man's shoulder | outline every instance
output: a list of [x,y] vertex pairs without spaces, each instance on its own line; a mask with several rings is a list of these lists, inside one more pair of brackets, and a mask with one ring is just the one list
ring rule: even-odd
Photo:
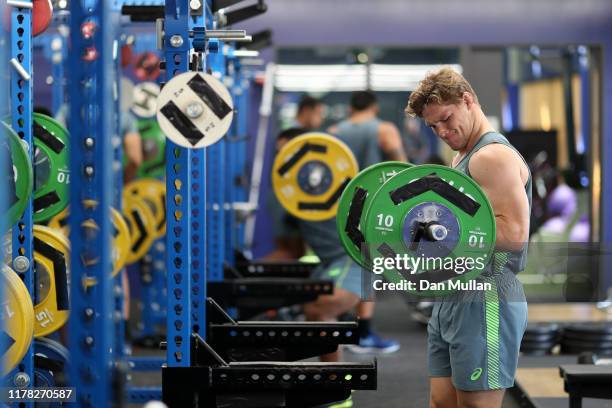
[[494,132],[490,132],[484,135],[480,142],[481,146],[473,153],[472,157],[488,159],[492,155],[498,155],[511,157],[515,157],[519,159],[524,160],[520,153],[502,133],[496,131]]
[[495,177],[501,172],[512,171],[513,168],[517,168],[524,167],[528,170],[525,160],[517,150],[509,144],[497,143],[491,143],[484,146],[474,153],[470,159],[469,164],[469,170],[471,174],[479,174],[483,177]]
[[387,121],[378,120],[377,124],[379,132],[380,133],[399,132],[396,125],[394,123]]
[[480,147],[480,148],[473,153],[472,158],[483,157],[487,158],[492,155],[501,154],[506,154],[514,150],[511,146],[501,143],[490,143]]
[[470,159],[470,167],[475,164],[494,162],[512,162],[516,160],[522,160],[518,152],[510,146],[502,143],[491,143],[483,146],[474,153]]

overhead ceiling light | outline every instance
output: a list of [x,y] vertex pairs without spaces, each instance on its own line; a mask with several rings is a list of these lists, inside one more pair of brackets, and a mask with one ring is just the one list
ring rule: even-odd
[[370,67],[370,85],[372,90],[377,91],[386,91],[409,92],[415,89],[418,84],[429,72],[437,70],[445,66],[449,67],[459,73],[463,73],[461,65],[455,64],[421,64],[417,65],[409,64],[372,64]]
[[443,66],[447,66],[462,74],[462,67],[456,64],[452,65],[444,64],[416,65],[402,64],[373,64],[369,66],[359,64],[347,65],[299,65],[281,64],[276,66],[275,85],[278,90],[290,92],[315,92],[352,91],[368,89],[368,83],[371,90],[378,91],[393,91],[408,92],[413,90],[428,72],[439,69]]
[[277,65],[275,77],[275,87],[282,91],[315,92],[350,91],[365,89],[367,85],[367,75],[365,66],[361,65]]

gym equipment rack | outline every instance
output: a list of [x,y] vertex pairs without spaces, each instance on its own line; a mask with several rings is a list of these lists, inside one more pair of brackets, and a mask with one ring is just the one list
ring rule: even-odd
[[[8,38],[10,45],[10,63],[8,69],[10,73],[10,102],[11,126],[27,146],[31,161],[33,157],[33,148],[32,115],[33,109],[32,96],[33,92],[32,59],[32,8],[14,5],[7,2],[10,14],[10,28]],[[32,300],[35,296],[35,288],[33,272],[33,204],[31,196],[22,217],[12,228],[12,245],[13,267],[25,284]],[[7,376],[6,380],[11,384],[24,384],[32,383],[34,378],[34,352],[32,343],[21,362],[14,371]],[[25,403],[27,408],[33,407],[33,403]]]

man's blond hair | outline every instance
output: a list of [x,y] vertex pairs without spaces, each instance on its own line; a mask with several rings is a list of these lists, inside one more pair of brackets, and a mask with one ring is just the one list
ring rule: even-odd
[[432,103],[441,104],[459,103],[462,100],[464,92],[468,92],[473,95],[475,103],[478,103],[477,95],[467,80],[459,73],[448,67],[444,67],[437,71],[428,73],[426,77],[422,80],[414,91],[410,95],[408,105],[405,110],[408,115],[422,117],[425,106]]

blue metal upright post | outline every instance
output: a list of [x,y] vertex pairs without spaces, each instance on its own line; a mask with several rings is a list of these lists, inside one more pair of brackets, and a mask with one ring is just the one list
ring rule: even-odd
[[[223,278],[223,267],[225,259],[225,243],[224,239],[225,231],[224,213],[225,195],[225,172],[224,163],[226,144],[224,137],[213,145],[207,148],[207,209],[206,213],[207,219],[207,278],[211,281],[221,281]],[[213,74],[222,80],[225,73],[225,59],[220,45],[217,51],[208,54],[208,61]]]
[[247,111],[246,96],[248,89],[248,82],[245,78],[239,59],[234,56],[234,48],[229,48],[226,54],[228,59],[227,70],[232,98],[234,102],[235,112],[234,119],[228,137],[228,141],[226,145],[226,157],[225,166],[228,179],[226,183],[226,200],[229,204],[225,217],[225,244],[226,260],[231,266],[235,262],[234,255],[236,251],[243,251],[244,241],[244,219],[237,217],[244,210],[236,209],[234,205],[238,203],[245,204],[247,199],[244,182],[246,178],[245,169],[245,162],[247,141],[246,128]]
[[[111,135],[115,133],[112,101],[113,73],[112,61],[114,32],[114,16],[111,12],[109,2],[100,0],[70,2],[70,42],[72,50],[69,56],[69,70],[68,75],[70,94],[69,129],[71,136],[71,153],[70,157],[72,181],[70,185],[70,236],[72,245],[71,260],[71,315],[69,337],[72,362],[70,376],[71,385],[76,388],[78,407],[109,407],[114,398],[111,385],[113,368],[112,349],[114,336],[112,290],[112,282],[109,278],[112,266],[111,249],[110,206],[113,200]],[[99,233],[94,237],[83,237],[81,225],[87,219],[91,219],[99,226]],[[82,254],[97,253],[100,260],[93,265],[83,265]],[[81,29],[84,23],[91,23],[95,25],[92,35],[84,35]],[[83,283],[85,277],[93,277],[97,281],[96,285],[86,289]],[[82,201],[87,199],[95,200],[98,204],[95,208],[85,208]]]
[[[248,95],[250,82],[246,72],[238,60],[235,62],[236,76],[236,98],[235,105],[238,111],[237,118],[236,135],[239,139],[236,143],[235,173],[240,181],[236,188],[236,192],[235,196],[236,202],[244,203],[248,201],[247,188],[245,182],[248,178],[246,167],[246,161],[248,142]],[[245,219],[242,219],[237,225],[235,229],[237,238],[235,244],[240,251],[244,251],[245,233]]]
[[[142,316],[147,320],[144,322],[145,332],[152,336],[156,333],[155,328],[157,325],[165,326],[167,314],[167,287],[166,283],[167,279],[166,268],[166,256],[167,250],[165,237],[159,239],[154,243],[150,254],[152,258],[152,263],[151,274],[152,280],[147,287],[143,287],[141,293],[150,299],[150,305],[154,307],[153,310],[147,310]],[[150,41],[150,49],[155,48],[155,36],[152,36],[152,41]],[[142,40],[139,35],[138,43],[142,44]],[[166,211],[166,217],[169,217],[170,212]],[[143,295],[143,301],[146,306],[148,304],[144,301]],[[158,82],[162,79],[160,75]]]
[[[113,59],[112,64],[114,72],[114,83],[113,87],[116,91],[113,96],[115,98],[112,103],[113,109],[114,126],[112,139],[113,141],[113,171],[114,187],[112,204],[115,209],[121,212],[122,208],[122,196],[124,180],[123,177],[123,139],[124,135],[122,133],[123,115],[128,115],[127,107],[121,104],[122,99],[121,74],[121,54],[120,49],[123,44],[119,39],[119,33],[115,32],[115,36],[113,41],[114,47]],[[125,298],[123,280],[124,274],[128,273],[124,267],[113,280],[113,292],[114,304],[113,319],[115,324],[114,349],[116,359],[123,359],[125,352],[125,325],[124,304]]]
[[224,173],[228,176],[224,188],[224,235],[225,261],[230,265],[234,265],[234,254],[236,247],[236,215],[237,211],[234,206],[236,202],[236,162],[238,151],[237,136],[237,116],[241,112],[237,112],[237,106],[238,88],[236,85],[236,72],[234,68],[233,48],[227,45],[227,62],[226,85],[229,85],[229,90],[235,105],[235,110],[232,124],[226,136],[228,140],[225,147]]
[[[9,67],[7,64],[0,65],[0,117],[8,116],[11,99],[9,97],[9,91],[5,80],[8,76],[7,70]],[[8,38],[8,32],[5,30],[0,30],[0,60],[5,62],[8,58],[7,46]],[[6,186],[0,186],[0,214],[5,214],[8,208],[8,203],[6,199],[8,193]],[[9,228],[4,217],[0,215],[0,231],[5,231]],[[6,166],[0,166],[0,180],[5,180],[6,175]],[[0,5],[0,15],[5,16],[7,5],[3,1]],[[11,159],[7,155],[0,153],[3,156],[0,156],[0,163],[4,163]],[[0,255],[4,260],[4,248],[0,248]],[[0,301],[4,300],[2,289],[0,287]],[[4,344],[0,344],[0,349],[4,350]],[[5,152],[5,149],[0,149],[1,152]]]
[[[0,115],[4,117],[8,114],[9,103],[10,101],[8,89],[5,85],[7,83],[4,79],[8,77],[6,70],[9,66],[3,63],[0,67]],[[0,188],[0,231],[5,232],[8,228],[8,221],[4,215],[8,209],[8,186],[3,184]],[[7,32],[4,30],[0,30],[0,60],[6,61],[8,54],[6,50],[7,38]],[[4,335],[0,335],[0,350],[4,351],[0,355],[0,364],[4,364],[5,352],[10,345],[10,339]],[[3,148],[0,151],[0,163],[6,163],[10,159],[8,151]],[[4,315],[0,313],[0,334],[6,333],[6,320]],[[0,180],[6,180],[7,172],[7,166],[0,165]],[[5,287],[0,286],[0,304],[4,304],[6,297]],[[1,140],[6,140],[5,128],[0,126],[0,136]],[[0,2],[0,15],[5,15],[5,9],[6,5]],[[4,245],[0,249],[0,256],[2,260],[5,256]],[[0,385],[4,385],[4,381],[0,381]]]
[[520,68],[520,61],[516,60],[518,59],[517,50],[511,48],[503,52],[504,60],[504,79],[506,94],[506,100],[502,106],[502,126],[505,131],[512,131],[520,128],[519,96]]
[[589,151],[591,132],[591,77],[589,55],[589,50],[587,46],[581,45],[577,48],[578,67],[580,78],[580,94],[581,124],[580,133],[582,137],[578,141],[577,151],[581,154]]
[[[33,103],[32,52],[32,33],[31,29],[32,9],[13,7],[11,11],[10,48],[11,108],[11,126],[27,146],[31,161],[33,157],[32,116]],[[28,289],[31,298],[34,299],[33,255],[33,209],[31,197],[22,217],[12,228],[12,255],[13,261],[21,255],[28,260],[26,269],[17,268],[14,261],[15,268]],[[34,372],[33,347],[31,345],[24,358],[17,368],[18,372],[27,374],[30,379],[29,386],[33,386]],[[24,406],[31,407],[33,403],[28,403]]]
[[[166,148],[167,222],[167,236],[166,240],[168,305],[167,310],[167,367],[187,367],[191,365],[190,346],[191,332],[197,332],[205,339],[205,293],[206,289],[205,252],[205,156],[202,150],[185,149],[167,140]],[[194,24],[204,25],[202,17],[190,17],[189,0],[167,0],[165,6],[165,29],[164,52],[166,63],[166,78],[168,82],[173,76],[189,71],[189,53],[191,46],[189,31]]]

